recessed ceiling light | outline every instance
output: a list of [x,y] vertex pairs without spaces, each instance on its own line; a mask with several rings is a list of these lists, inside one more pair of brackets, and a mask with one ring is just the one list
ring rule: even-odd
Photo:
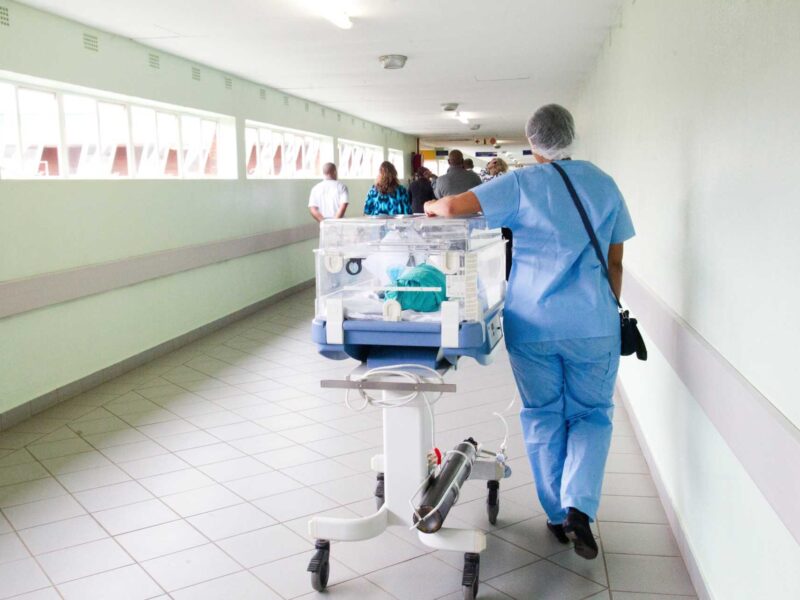
[[450,112],[457,111],[458,105],[458,103],[454,102],[451,102],[447,103],[443,103],[441,106],[442,110],[446,112]]
[[470,126],[470,130],[475,131],[479,130],[481,126],[480,124],[474,124]]
[[390,54],[388,55],[384,55],[379,57],[379,61],[384,69],[402,69],[407,61],[407,56],[396,54]]

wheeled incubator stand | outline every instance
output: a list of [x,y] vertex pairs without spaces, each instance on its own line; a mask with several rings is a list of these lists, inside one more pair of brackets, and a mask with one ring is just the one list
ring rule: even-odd
[[393,524],[417,529],[419,539],[429,547],[466,553],[462,581],[465,600],[474,599],[478,591],[479,556],[487,544],[483,531],[444,527],[449,509],[457,502],[461,485],[469,478],[487,480],[487,519],[495,524],[499,508],[499,481],[511,473],[505,462],[505,447],[491,453],[470,437],[443,454],[434,445],[434,403],[442,394],[456,391],[456,385],[445,383],[445,375],[465,355],[487,365],[502,335],[501,316],[505,291],[505,246],[498,230],[488,230],[482,217],[455,219],[403,217],[330,220],[321,223],[320,245],[316,253],[317,299],[312,334],[321,354],[332,359],[355,358],[362,363],[343,380],[322,380],[322,387],[343,389],[348,406],[372,404],[383,408],[383,454],[372,457],[371,468],[377,472],[377,511],[368,517],[349,519],[313,517],[309,523],[309,535],[316,540],[316,550],[308,568],[314,589],[321,591],[328,585],[330,541],[357,541],[376,537]]

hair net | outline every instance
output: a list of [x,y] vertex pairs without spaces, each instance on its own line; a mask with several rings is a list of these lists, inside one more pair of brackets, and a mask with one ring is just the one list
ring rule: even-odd
[[539,108],[527,122],[525,132],[534,152],[550,160],[557,160],[569,157],[571,153],[571,148],[575,135],[574,121],[568,110],[558,104],[551,104]]

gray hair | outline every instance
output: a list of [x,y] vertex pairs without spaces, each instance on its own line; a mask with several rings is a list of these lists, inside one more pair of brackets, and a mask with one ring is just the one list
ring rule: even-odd
[[549,104],[538,109],[526,124],[525,132],[534,152],[550,160],[557,160],[569,157],[571,153],[571,146],[575,137],[575,129],[573,117],[568,110],[558,104]]

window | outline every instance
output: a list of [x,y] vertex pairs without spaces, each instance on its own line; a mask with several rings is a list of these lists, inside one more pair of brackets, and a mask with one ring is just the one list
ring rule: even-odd
[[330,137],[251,121],[247,121],[245,129],[246,163],[247,178],[317,178],[322,176],[322,164],[333,161],[333,141]]
[[404,155],[403,151],[395,149],[388,148],[387,153],[387,160],[392,163],[395,167],[397,171],[398,175],[398,179],[402,180],[405,176],[404,171]]
[[380,165],[383,161],[383,147],[340,139],[338,144],[339,156],[338,172],[341,178],[360,178],[373,179],[377,176]]
[[0,81],[0,178],[34,178],[47,177],[88,178],[193,178],[236,177],[236,150],[234,118],[191,110],[124,98],[99,92],[73,92],[74,86],[30,85],[26,82]]

